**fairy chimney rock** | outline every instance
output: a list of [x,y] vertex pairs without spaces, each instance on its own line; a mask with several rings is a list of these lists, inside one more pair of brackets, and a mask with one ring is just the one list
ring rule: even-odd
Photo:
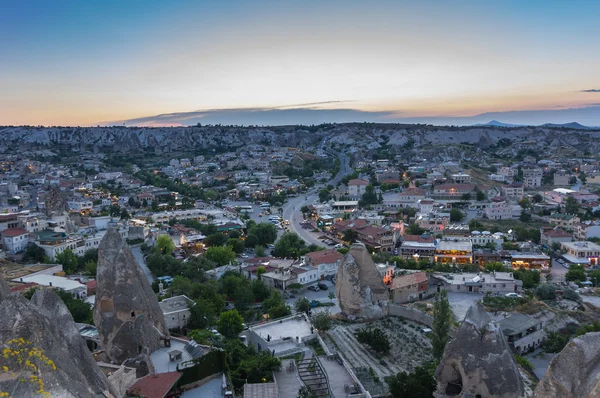
[[436,397],[456,397],[517,398],[525,396],[525,388],[519,368],[500,328],[494,324],[479,302],[471,307],[453,339],[447,345],[442,359],[436,370],[435,376],[438,383]]
[[352,316],[368,318],[375,318],[383,315],[383,311],[382,306],[387,304],[389,295],[386,287],[369,253],[364,244],[360,243],[354,243],[339,265],[336,284],[336,291],[339,301],[341,310],[345,313]]
[[585,334],[572,340],[565,347],[557,356],[553,358],[545,375],[538,384],[533,395],[534,398],[600,398],[600,332]]
[[100,244],[98,250],[97,283],[94,313],[94,321],[98,329],[100,341],[108,357],[115,363],[121,363],[127,359],[149,354],[163,346],[162,340],[170,336],[156,296],[139,266],[128,245],[116,229],[110,227]]
[[[0,327],[0,343],[6,343],[14,339],[24,338],[26,352],[35,349],[43,351],[44,355],[54,363],[55,369],[41,361],[33,361],[38,367],[37,375],[44,381],[45,390],[52,397],[74,398],[85,397],[105,397],[114,398],[119,396],[97,364],[80,334],[70,313],[60,298],[50,289],[41,289],[35,292],[30,302],[21,295],[9,295],[0,300],[0,316],[2,327]],[[34,374],[26,368],[17,366],[10,358],[0,358],[0,366],[6,366],[15,371],[6,373],[0,379],[0,391],[11,391],[14,397],[36,396],[37,386],[24,381]]]

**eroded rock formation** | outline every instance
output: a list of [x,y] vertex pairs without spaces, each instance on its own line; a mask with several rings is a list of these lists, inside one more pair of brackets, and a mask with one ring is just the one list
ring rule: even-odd
[[572,340],[551,362],[545,375],[538,384],[534,393],[534,398],[600,398],[600,333],[588,333]]
[[336,285],[336,291],[339,301],[341,310],[348,315],[360,317],[371,318],[381,316],[385,313],[381,307],[387,304],[389,296],[387,289],[369,253],[364,244],[358,243],[354,243],[338,267],[338,271]]
[[436,397],[459,397],[514,398],[523,397],[525,393],[524,385],[520,371],[502,332],[492,321],[479,302],[471,307],[452,341],[447,345],[442,359],[436,370],[436,378],[438,385]]
[[9,293],[10,295],[10,290],[4,279],[3,280],[0,276],[0,303],[2,302],[4,298],[8,297]]
[[165,321],[156,296],[133,255],[129,247],[117,230],[110,228],[99,246],[98,255],[96,298],[94,312],[94,321],[99,333],[100,341],[107,355],[113,363],[121,364],[124,360],[148,354],[164,346],[163,340],[169,336]]
[[[62,301],[51,289],[37,290],[30,301],[19,295],[10,295],[0,299],[0,344],[5,344],[14,339],[22,338],[30,343],[26,344],[28,351],[33,348],[40,349],[57,366],[54,370],[34,359],[33,363],[40,368],[40,376],[44,382],[46,391],[53,397],[73,398],[86,397],[119,397],[102,371],[101,371],[80,335],[68,310]],[[32,396],[37,389],[37,385],[26,381],[32,374],[26,368],[0,358],[0,366],[7,365],[12,372],[4,372],[0,378],[0,391],[8,391],[15,397]]]

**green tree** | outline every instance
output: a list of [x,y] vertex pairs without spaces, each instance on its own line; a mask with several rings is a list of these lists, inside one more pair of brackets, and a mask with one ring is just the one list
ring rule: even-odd
[[378,202],[378,197],[376,193],[373,185],[370,184],[365,187],[365,192],[362,196],[361,200],[359,201],[359,205],[362,207],[370,205],[377,204]]
[[449,337],[449,333],[452,319],[451,309],[448,301],[446,289],[441,291],[442,292],[436,294],[433,311],[432,339],[433,355],[438,361],[442,356]]
[[377,328],[366,327],[359,329],[355,332],[355,336],[360,343],[369,345],[372,349],[378,353],[384,354],[388,353],[391,347],[389,340],[387,336],[381,329]]
[[169,235],[163,234],[164,235],[159,235],[156,241],[156,247],[157,249],[160,253],[170,255],[175,249],[175,245]]
[[251,281],[251,288],[256,300],[261,302],[268,298],[270,294],[270,292],[269,288],[265,285],[263,281],[259,279],[258,279]]
[[259,266],[256,270],[256,275],[259,280],[261,279],[261,275],[267,272],[267,270],[265,266]]
[[299,299],[294,303],[295,309],[298,312],[305,312],[307,315],[310,309],[310,304],[309,300],[305,297],[300,299]]
[[476,200],[478,201],[482,201],[485,200],[486,196],[484,192],[480,190],[477,190],[476,196]]
[[321,203],[328,202],[331,198],[330,192],[328,189],[324,188],[319,191],[319,200]]
[[453,222],[460,222],[465,216],[463,212],[456,208],[452,208],[450,212],[450,221]]
[[278,257],[293,258],[295,259],[299,257],[301,251],[305,246],[305,241],[301,238],[294,232],[285,232],[280,238],[277,242],[273,251],[272,252],[274,256]]
[[231,247],[234,252],[238,254],[241,253],[245,250],[245,245],[243,241],[239,239],[235,238],[229,238],[227,242],[227,246]]
[[532,197],[534,203],[541,203],[543,200],[543,196],[541,194],[537,193]]
[[63,269],[66,274],[72,274],[76,272],[78,267],[79,262],[78,261],[78,257],[73,253],[71,249],[66,249],[60,253],[55,256],[56,262],[62,265]]
[[264,246],[258,245],[254,247],[254,253],[256,257],[265,257],[266,252]]
[[84,266],[85,272],[86,275],[95,277],[97,273],[97,264],[95,261],[89,260],[91,261],[86,262]]
[[235,308],[239,310],[239,311],[243,311],[247,310],[250,306],[254,304],[256,298],[255,297],[252,287],[246,284],[242,284],[233,294],[233,297],[235,301]]
[[521,268],[513,271],[514,278],[523,281],[523,288],[528,289],[533,288],[539,285],[541,277],[540,271],[535,270],[528,270]]
[[131,218],[130,214],[129,213],[126,209],[122,209],[121,213],[120,214],[120,218],[124,220],[127,220]]
[[24,254],[23,260],[26,262],[42,262],[44,261],[45,253],[44,249],[39,246],[35,244],[31,243],[27,247]]
[[554,300],[556,297],[556,290],[553,285],[548,284],[544,284],[539,286],[536,290],[536,295],[542,300]]
[[345,230],[343,234],[343,240],[346,242],[350,243],[350,244],[355,242],[358,237],[358,232],[350,228],[349,228]]
[[204,255],[208,260],[212,261],[218,265],[221,266],[225,265],[235,260],[236,256],[231,247],[229,246],[224,247],[220,246],[214,246],[208,248],[204,254]]
[[568,214],[577,214],[580,208],[580,206],[576,199],[572,196],[568,196],[565,203],[565,212]]
[[531,203],[529,199],[525,197],[524,197],[520,199],[518,203],[524,209],[530,208],[531,207]]
[[329,310],[325,310],[319,312],[312,317],[312,323],[316,329],[317,328],[320,331],[326,331],[330,329],[331,327],[331,321],[330,314]]
[[331,301],[332,300],[335,298],[335,293],[332,291],[330,291],[328,295],[328,297]]
[[522,222],[527,222],[531,221],[531,214],[530,214],[523,209],[521,212],[519,219]]
[[221,233],[215,233],[208,236],[204,239],[204,244],[207,246],[212,247],[216,247],[225,245],[228,240],[228,236]]
[[487,272],[498,271],[496,272],[506,271],[506,267],[504,264],[497,262],[491,262],[486,264],[485,263],[485,268],[486,272]]
[[67,308],[72,315],[73,319],[76,323],[93,323],[93,318],[92,307],[87,303],[81,300],[74,298],[72,294],[59,289],[54,290],[64,303]]
[[575,264],[570,266],[564,278],[568,281],[576,282],[577,283],[582,282],[587,280],[587,279],[584,267],[581,265],[575,265]]
[[273,243],[277,238],[277,230],[274,224],[268,223],[260,223],[251,227],[248,231],[248,236],[254,236],[256,240],[254,245],[250,246],[251,247],[258,245],[265,245]]
[[461,196],[461,200],[466,201],[472,200],[471,199],[471,193],[463,193]]
[[225,311],[220,314],[219,319],[217,323],[217,329],[224,337],[229,338],[236,338],[243,330],[243,319],[235,308],[234,310]]
[[414,223],[412,224],[410,224],[406,229],[406,234],[413,235],[422,235],[425,231],[425,230],[421,228],[418,224]]
[[393,398],[431,398],[437,387],[437,384],[434,375],[436,366],[432,363],[427,363],[422,366],[417,366],[412,373],[400,372],[395,376],[386,379],[389,387],[389,390]]

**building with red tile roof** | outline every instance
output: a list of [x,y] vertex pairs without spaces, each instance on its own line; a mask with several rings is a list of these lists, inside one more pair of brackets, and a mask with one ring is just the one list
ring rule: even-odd
[[127,392],[130,395],[135,395],[147,398],[164,398],[169,394],[181,377],[181,372],[167,372],[169,373],[150,374],[138,380]]

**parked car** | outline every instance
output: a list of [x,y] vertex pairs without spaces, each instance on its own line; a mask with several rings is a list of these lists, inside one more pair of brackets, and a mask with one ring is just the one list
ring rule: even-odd
[[316,292],[320,290],[319,286],[315,285],[308,287],[308,290],[311,290]]
[[317,285],[320,290],[328,290],[328,286],[323,283],[318,283]]
[[504,297],[513,298],[522,298],[522,296],[516,293],[508,293],[504,295],[506,296]]

